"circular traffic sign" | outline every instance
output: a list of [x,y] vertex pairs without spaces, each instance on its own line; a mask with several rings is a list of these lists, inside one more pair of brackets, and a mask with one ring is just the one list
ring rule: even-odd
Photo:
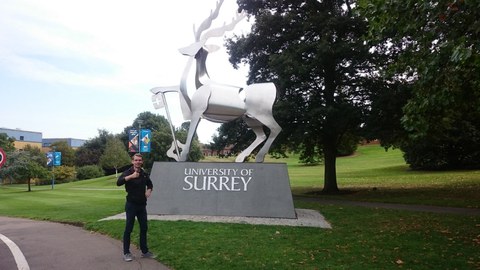
[[5,164],[6,160],[6,154],[2,148],[0,148],[0,168]]

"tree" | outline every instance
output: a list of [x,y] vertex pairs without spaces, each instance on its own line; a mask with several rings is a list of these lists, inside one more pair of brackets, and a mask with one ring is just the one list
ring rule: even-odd
[[28,191],[31,191],[31,179],[35,178],[46,179],[48,176],[48,171],[46,167],[46,158],[44,153],[38,148],[28,145],[21,151],[15,151],[10,153],[7,157],[6,163],[4,167],[0,170],[0,177],[3,178],[9,177],[10,179],[21,180],[25,180],[28,185]]
[[15,146],[14,145],[15,139],[13,138],[7,137],[9,136],[5,133],[0,133],[0,148],[1,148],[6,152],[11,152],[15,150]]
[[250,132],[248,127],[245,122],[241,119],[237,119],[232,121],[225,123],[219,126],[217,130],[217,135],[213,136],[210,146],[211,149],[219,151],[223,150],[226,146],[233,146],[231,149],[231,153],[239,153],[248,147],[251,143],[255,136],[253,132]]
[[[198,136],[195,134],[194,138],[192,141],[191,147],[190,151],[188,155],[188,160],[194,162],[196,162],[204,158],[202,153],[200,144],[198,140]],[[185,142],[187,137],[189,128],[190,126],[190,122],[183,122],[181,126],[176,132],[176,138],[183,142]]]
[[[137,130],[140,128],[144,129],[148,129],[152,131],[151,146],[151,153],[142,153],[143,157],[143,165],[148,171],[153,165],[153,161],[165,161],[169,159],[166,156],[166,152],[170,146],[172,140],[170,134],[169,138],[166,136],[162,136],[170,133],[169,123],[163,116],[157,115],[150,112],[142,112],[135,118],[131,126],[125,127],[123,132],[120,135],[120,139],[124,144],[126,150],[128,146],[129,136],[129,131],[133,129]],[[168,143],[168,148],[163,148],[163,145]],[[159,141],[160,138],[162,142]]]
[[238,0],[239,7],[255,17],[255,22],[249,35],[235,36],[226,42],[232,64],[236,65],[242,62],[250,64],[249,83],[268,81],[274,81],[279,91],[278,103],[274,107],[275,116],[283,129],[276,145],[301,146],[303,159],[307,162],[315,162],[323,157],[325,166],[324,193],[338,192],[336,173],[336,159],[338,146],[344,135],[353,136],[359,133],[364,114],[368,108],[368,92],[373,86],[374,66],[371,62],[373,56],[369,52],[369,48],[362,38],[367,32],[367,24],[354,10],[353,1],[306,1],[281,0],[268,1]]
[[168,121],[162,116],[154,114],[150,112],[143,112],[138,114],[134,120],[131,126],[124,127],[124,131],[121,135],[121,139],[127,147],[128,143],[128,132],[133,129],[137,130],[141,128],[144,129],[149,129],[153,131],[167,130],[168,131],[170,130]]
[[413,169],[443,169],[480,168],[480,1],[452,0],[381,1],[359,1],[362,12],[369,22],[371,44],[377,51],[385,56],[385,68],[382,73],[384,79],[398,82],[411,93],[402,94],[408,97],[402,108],[403,112],[400,121],[402,130],[391,137],[387,146],[392,145],[398,146],[404,151],[406,160]]
[[99,135],[92,139],[86,141],[85,144],[80,147],[75,151],[75,155],[76,161],[75,163],[77,167],[88,165],[98,165],[100,161],[100,158],[103,154],[105,150],[107,141],[108,139],[114,137],[111,133],[106,130],[98,129]]
[[[126,148],[128,145],[128,132],[132,129],[137,129],[141,126],[142,129],[149,129],[152,131],[151,146],[151,153],[143,153],[144,167],[148,170],[153,166],[154,161],[167,161],[172,160],[166,154],[169,148],[171,147],[173,139],[168,121],[162,116],[154,114],[150,112],[143,112],[138,115],[131,125],[124,128],[124,132],[119,135]],[[195,136],[191,151],[189,157],[189,161],[199,161],[198,155],[202,153],[200,149],[197,136]],[[183,137],[181,135],[181,129],[176,131],[176,138],[184,142],[187,135]]]
[[116,177],[118,177],[118,169],[129,164],[130,162],[130,157],[122,141],[118,138],[109,138],[107,141],[105,150],[103,154],[100,159],[100,163],[102,167],[109,169],[114,167]]
[[172,140],[172,136],[169,130],[163,129],[161,130],[152,131],[151,150],[152,151],[148,154],[148,158],[144,158],[144,162],[143,166],[146,168],[152,168],[154,161],[167,161],[171,160],[167,155],[167,151],[171,146]]

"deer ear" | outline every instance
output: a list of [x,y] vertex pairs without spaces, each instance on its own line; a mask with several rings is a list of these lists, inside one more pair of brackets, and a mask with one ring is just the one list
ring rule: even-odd
[[209,53],[211,53],[219,50],[220,48],[219,46],[211,44],[207,45],[204,46]]
[[197,53],[202,47],[202,43],[200,42],[196,42],[186,47],[182,48],[179,49],[179,52],[184,55],[189,56],[195,56]]

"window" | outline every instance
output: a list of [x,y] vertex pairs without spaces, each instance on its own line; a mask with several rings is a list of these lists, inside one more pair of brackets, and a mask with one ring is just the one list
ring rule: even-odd
[[24,136],[20,136],[20,140],[19,138],[20,141],[24,141]]

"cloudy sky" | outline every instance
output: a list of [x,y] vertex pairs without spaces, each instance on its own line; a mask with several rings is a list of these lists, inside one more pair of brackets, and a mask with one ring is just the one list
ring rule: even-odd
[[[98,129],[105,129],[114,134],[122,132],[124,127],[130,125],[139,113],[147,111],[166,116],[165,109],[155,110],[152,105],[150,89],[157,86],[178,85],[187,59],[177,50],[193,43],[193,24],[199,25],[215,6],[216,0],[177,0],[173,1],[157,0],[126,1],[122,0],[41,0],[1,0],[0,5],[0,127],[42,132],[44,138],[69,138],[88,139],[98,136]],[[229,63],[224,49],[210,55],[207,64],[211,79],[243,87],[246,81],[247,67],[235,71]],[[237,9],[235,0],[225,0],[214,27],[232,19]],[[218,126],[203,119],[197,131],[201,142],[208,142]],[[178,127],[183,120],[180,112],[177,94],[170,94],[168,101],[174,124]],[[234,29],[236,34],[248,32],[249,24],[245,19]],[[223,38],[211,39],[211,44],[223,46]]]

